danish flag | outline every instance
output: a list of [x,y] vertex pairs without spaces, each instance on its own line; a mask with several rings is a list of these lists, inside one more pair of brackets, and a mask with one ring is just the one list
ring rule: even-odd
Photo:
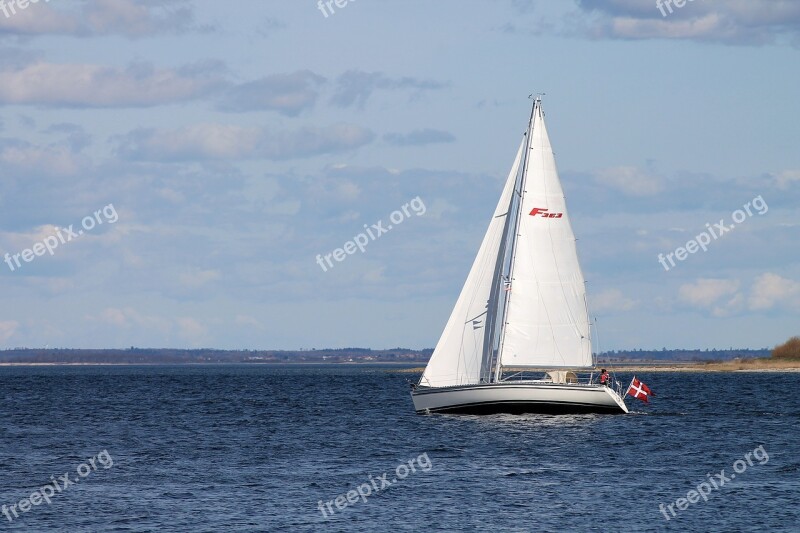
[[647,404],[649,396],[656,396],[651,391],[648,386],[639,380],[634,376],[634,377],[625,395],[630,395],[635,398],[643,401]]

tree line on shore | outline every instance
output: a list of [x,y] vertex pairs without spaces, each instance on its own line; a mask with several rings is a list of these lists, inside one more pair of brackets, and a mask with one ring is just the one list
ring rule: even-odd
[[[405,348],[378,350],[361,348],[278,350],[163,349],[131,347],[127,349],[87,349],[19,348],[0,350],[0,363],[77,364],[211,364],[234,363],[405,363],[425,364],[431,356],[433,349],[416,350]],[[741,349],[669,350],[665,348],[658,350],[614,350],[597,354],[598,363],[620,362],[675,361],[681,362],[765,358],[771,355],[776,358],[800,358],[800,337],[794,337],[771,351],[767,348],[759,349]]]
[[800,336],[794,336],[784,343],[775,347],[772,351],[772,357],[778,359],[785,359],[800,360]]

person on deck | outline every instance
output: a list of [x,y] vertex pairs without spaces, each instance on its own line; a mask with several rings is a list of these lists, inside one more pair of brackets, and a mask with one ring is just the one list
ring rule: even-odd
[[609,386],[610,384],[610,377],[606,369],[601,369],[601,373],[599,379],[600,384],[602,385]]

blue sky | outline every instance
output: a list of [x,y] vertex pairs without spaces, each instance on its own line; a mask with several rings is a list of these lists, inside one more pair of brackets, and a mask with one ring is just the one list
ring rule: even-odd
[[[800,3],[774,0],[696,0],[663,16],[653,0],[476,1],[354,0],[325,17],[315,1],[52,1],[0,14],[0,255],[13,257],[0,265],[0,347],[216,347],[221,348],[432,347],[437,341],[476,252],[514,156],[529,113],[528,93],[545,92],[544,106],[588,285],[590,309],[599,322],[599,349],[766,347],[800,332],[800,253],[798,247],[800,188],[800,68]],[[759,196],[769,208],[762,215],[755,210],[734,229],[666,271],[657,255],[670,253]],[[416,197],[425,204],[423,216],[411,210],[403,222],[324,272],[315,261],[401,208]],[[71,224],[78,230],[88,215],[96,226],[41,255],[12,258]],[[101,210],[110,204],[118,218],[113,222]]]

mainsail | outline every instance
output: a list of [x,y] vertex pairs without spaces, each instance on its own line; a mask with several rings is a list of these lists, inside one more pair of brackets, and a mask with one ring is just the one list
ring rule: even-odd
[[522,197],[515,242],[512,248],[511,285],[500,349],[500,361],[503,366],[560,367],[576,368],[593,366],[584,278],[578,260],[575,239],[571,226],[553,152],[545,125],[541,103],[537,98],[530,126],[530,144],[522,181]]

